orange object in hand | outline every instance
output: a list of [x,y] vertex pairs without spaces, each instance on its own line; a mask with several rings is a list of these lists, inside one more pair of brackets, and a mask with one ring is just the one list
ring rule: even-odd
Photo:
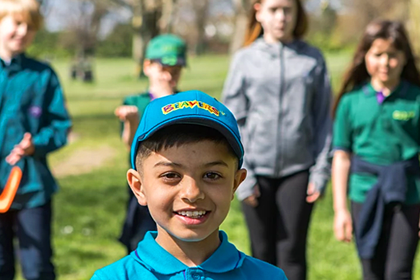
[[16,167],[13,167],[10,173],[8,180],[4,189],[0,196],[0,213],[4,213],[8,211],[14,199],[21,180],[22,175],[22,171],[19,167],[15,166]]

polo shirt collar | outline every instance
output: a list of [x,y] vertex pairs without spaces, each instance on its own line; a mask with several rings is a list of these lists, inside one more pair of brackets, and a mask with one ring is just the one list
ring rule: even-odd
[[[405,90],[403,90],[407,85],[408,84],[406,81],[402,80],[401,81],[397,87],[392,91],[390,95],[386,96],[385,99],[386,99],[397,94],[400,96],[405,93]],[[362,88],[365,95],[368,96],[376,95],[378,92],[375,90],[370,82],[368,82]]]
[[[155,272],[166,275],[175,274],[188,269],[189,267],[182,263],[158,244],[155,240],[158,232],[148,232],[139,244],[137,249],[131,253],[132,257],[152,272]],[[217,250],[204,262],[196,267],[205,271],[213,273],[224,273],[240,267],[245,259],[245,255],[236,249],[234,245],[228,242],[228,238],[225,232],[219,230],[219,236],[221,243]]]

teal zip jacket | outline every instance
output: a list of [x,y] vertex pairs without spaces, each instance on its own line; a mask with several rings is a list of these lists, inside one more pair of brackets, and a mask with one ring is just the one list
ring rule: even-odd
[[25,132],[31,133],[36,152],[31,156],[24,157],[17,164],[23,171],[22,179],[16,196],[11,208],[15,209],[30,208],[40,206],[48,202],[58,187],[49,169],[46,158],[48,153],[56,150],[66,144],[68,132],[71,126],[71,121],[67,111],[62,89],[57,76],[50,66],[20,54],[13,58],[9,65],[0,59],[0,154],[1,158],[0,167],[0,190],[4,189],[6,183],[12,167],[5,160],[16,144],[20,143]]

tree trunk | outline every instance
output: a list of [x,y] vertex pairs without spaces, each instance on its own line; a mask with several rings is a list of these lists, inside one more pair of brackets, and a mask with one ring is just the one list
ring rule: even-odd
[[246,14],[242,13],[240,14],[236,14],[235,19],[234,33],[230,42],[229,51],[232,54],[242,47],[244,42],[244,40],[247,30],[248,21],[248,17]]
[[159,25],[160,33],[172,33],[173,31],[173,23],[174,15],[176,0],[162,0],[162,13],[161,17],[159,21]]
[[251,7],[251,0],[233,0],[235,9],[235,19],[234,32],[232,38],[230,42],[229,50],[231,54],[238,50],[241,46],[242,47],[247,30],[248,22],[248,17],[249,11]]
[[143,24],[143,9],[141,1],[135,1],[134,0],[132,12],[133,10],[132,25],[134,31],[133,34],[133,44],[132,48],[133,58],[137,63],[140,63],[143,53],[144,45],[141,34],[141,28]]
[[413,50],[417,55],[420,54],[420,32],[419,34],[420,26],[420,19],[419,15],[420,11],[420,0],[411,0],[409,6],[409,18],[407,26],[408,30],[409,30],[411,42],[412,42]]
[[139,68],[139,72],[140,77],[143,76],[143,72],[142,68],[147,44],[153,37],[159,34],[158,20],[159,20],[161,13],[161,6],[155,4],[155,2],[149,1],[140,1],[138,0],[133,7],[133,17],[132,24],[135,31],[133,35],[133,58],[138,64]]
[[195,23],[197,31],[197,36],[194,48],[193,47],[194,52],[196,55],[200,55],[204,53],[205,51],[206,46],[205,37],[205,25],[207,22],[208,8],[209,4],[209,0],[192,0],[193,2],[195,13]]

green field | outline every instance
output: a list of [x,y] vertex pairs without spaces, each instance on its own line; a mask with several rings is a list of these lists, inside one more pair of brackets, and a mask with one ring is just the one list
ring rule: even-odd
[[[73,131],[75,136],[71,144],[50,156],[50,162],[54,172],[58,176],[61,189],[55,198],[54,229],[55,262],[60,279],[65,280],[89,279],[95,270],[113,262],[124,256],[125,250],[116,240],[120,232],[124,214],[127,193],[125,181],[125,173],[127,169],[127,152],[119,138],[120,124],[113,115],[113,111],[125,95],[146,89],[147,81],[135,79],[135,66],[130,59],[102,59],[95,62],[96,83],[89,85],[69,80],[68,69],[69,61],[54,61],[53,64],[59,74],[65,90],[69,107],[74,123]],[[313,217],[310,231],[308,256],[309,262],[309,279],[331,279],[350,280],[359,279],[360,271],[353,244],[341,244],[334,239],[332,229],[333,214],[330,188],[324,199],[317,204]],[[218,98],[222,89],[229,63],[228,56],[206,56],[191,58],[189,66],[184,72],[180,85],[181,90],[200,89]],[[221,228],[228,232],[231,241],[240,249],[248,253],[248,238],[242,215],[235,199],[230,214]],[[349,60],[349,54],[332,54],[326,56],[335,89],[345,66]],[[420,277],[420,266],[416,270],[416,275]]]

